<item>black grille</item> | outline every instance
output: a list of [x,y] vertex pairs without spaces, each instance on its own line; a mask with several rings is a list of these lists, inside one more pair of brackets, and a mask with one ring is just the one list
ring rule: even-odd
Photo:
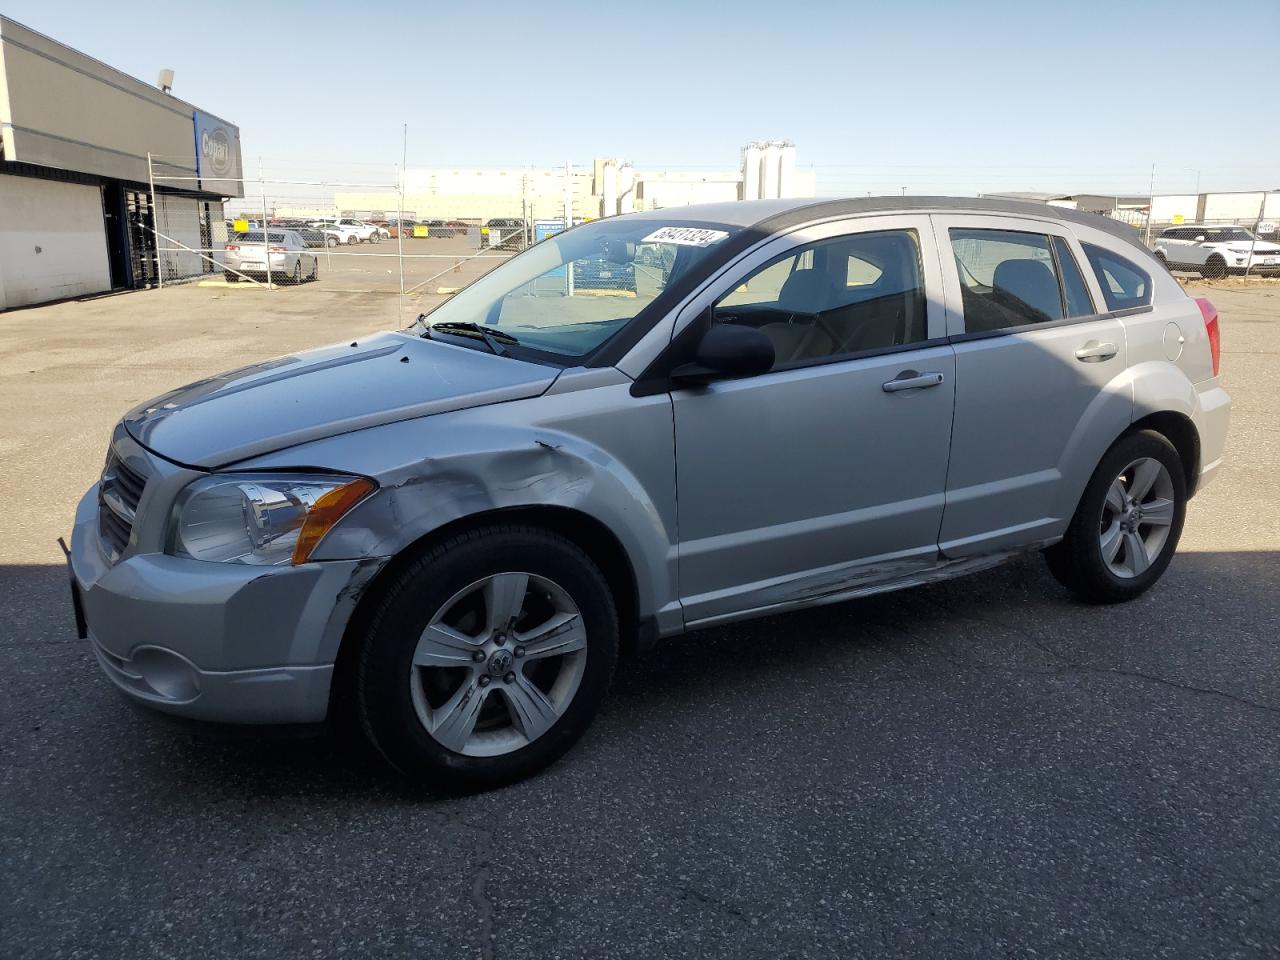
[[128,544],[137,508],[146,485],[146,478],[127,465],[113,453],[109,458],[100,480],[99,491],[99,530],[102,541],[109,551],[113,563],[121,555]]

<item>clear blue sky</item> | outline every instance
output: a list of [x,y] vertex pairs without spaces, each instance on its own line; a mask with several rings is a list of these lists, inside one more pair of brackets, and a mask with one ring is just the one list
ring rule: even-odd
[[409,167],[546,165],[602,155],[626,157],[644,167],[735,167],[740,145],[751,139],[788,138],[797,143],[799,165],[816,167],[821,192],[952,192],[1020,189],[1145,191],[1153,162],[1160,190],[1223,189],[1280,188],[1280,108],[1275,106],[1280,50],[1280,5],[1273,2],[1223,8],[1198,2],[949,3],[757,2],[537,2],[373,3],[302,0],[252,3],[5,0],[6,15],[150,82],[164,65],[176,69],[175,94],[240,125],[246,168],[313,170],[340,162],[345,173],[390,169],[399,161],[402,124],[409,123]]

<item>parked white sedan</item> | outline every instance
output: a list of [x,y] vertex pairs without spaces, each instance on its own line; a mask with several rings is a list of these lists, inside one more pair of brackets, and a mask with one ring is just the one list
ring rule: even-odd
[[238,282],[243,275],[262,275],[265,279],[269,273],[273,281],[297,284],[307,280],[318,280],[318,259],[308,248],[302,237],[295,230],[275,231],[268,231],[266,242],[261,231],[253,231],[239,234],[224,246],[224,277],[229,282]]

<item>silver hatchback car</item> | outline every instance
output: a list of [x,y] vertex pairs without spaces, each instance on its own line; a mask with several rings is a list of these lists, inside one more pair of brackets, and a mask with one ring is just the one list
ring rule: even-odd
[[69,560],[78,619],[105,674],[126,695],[167,713],[238,724],[320,722],[348,704],[374,745],[400,772],[455,789],[483,788],[527,775],[559,757],[584,731],[604,696],[620,653],[697,627],[872,594],[977,571],[1023,551],[1042,551],[1057,578],[1084,600],[1122,602],[1152,587],[1174,556],[1189,499],[1221,465],[1231,401],[1219,384],[1219,318],[1208,301],[1191,299],[1123,224],[1037,205],[966,198],[737,202],[633,214],[592,222],[543,241],[484,276],[409,329],[261,363],[181,388],[133,409],[116,428],[101,479],[79,503]]

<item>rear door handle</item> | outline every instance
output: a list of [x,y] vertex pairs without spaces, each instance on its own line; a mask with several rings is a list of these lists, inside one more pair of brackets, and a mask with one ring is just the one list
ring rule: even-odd
[[1100,342],[1096,340],[1091,340],[1075,352],[1076,358],[1084,362],[1098,362],[1115,357],[1118,351],[1116,344],[1109,342]]
[[916,389],[920,389],[937,386],[943,383],[944,378],[942,373],[934,372],[918,373],[913,370],[902,371],[896,378],[882,384],[882,389],[888,393]]

